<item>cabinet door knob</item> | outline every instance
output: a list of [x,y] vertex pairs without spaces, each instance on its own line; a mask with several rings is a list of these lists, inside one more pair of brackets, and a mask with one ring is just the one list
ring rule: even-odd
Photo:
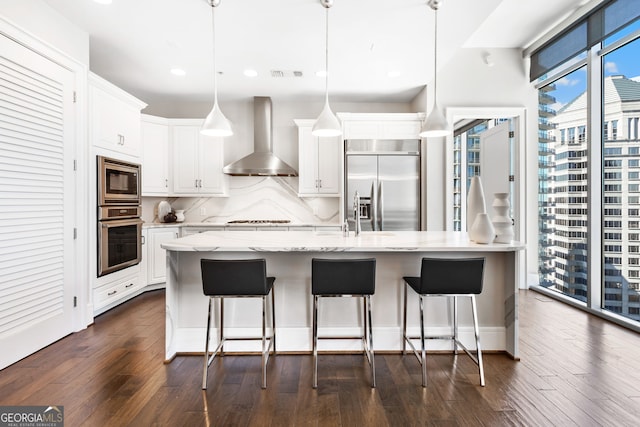
[[165,179],[165,187],[168,188],[168,179]]
[[125,288],[129,288],[135,285],[132,283],[125,285]]
[[115,290],[111,292],[108,292],[107,296],[111,296],[116,294],[117,292],[117,290]]

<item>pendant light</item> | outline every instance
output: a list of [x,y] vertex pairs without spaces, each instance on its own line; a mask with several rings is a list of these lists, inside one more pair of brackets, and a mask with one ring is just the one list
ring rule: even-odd
[[217,91],[216,49],[215,36],[215,10],[219,5],[221,0],[207,0],[207,2],[211,7],[212,12],[213,52],[213,64],[214,86],[214,104],[212,109],[205,121],[200,131],[203,134],[209,136],[218,136],[220,137],[229,136],[233,134],[229,120],[224,115],[220,109],[218,104]]
[[342,134],[341,126],[340,122],[331,109],[329,105],[328,92],[328,83],[329,69],[328,65],[329,51],[329,9],[333,4],[333,0],[320,0],[320,2],[326,10],[326,23],[325,56],[325,104],[312,129],[312,135],[326,137],[334,136],[338,136]]
[[437,14],[439,6],[441,5],[443,0],[429,0],[428,5],[435,11],[434,36],[434,101],[432,111],[427,117],[422,127],[419,135],[422,137],[439,137],[446,136],[451,133],[451,129],[449,125],[442,109],[438,106],[437,99],[437,26]]

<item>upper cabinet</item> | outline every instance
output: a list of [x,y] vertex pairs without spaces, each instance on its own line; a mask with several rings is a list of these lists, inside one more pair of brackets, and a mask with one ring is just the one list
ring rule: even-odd
[[224,160],[224,138],[204,136],[200,132],[202,120],[180,119],[170,120],[171,142],[173,156],[172,160],[173,172],[173,196],[226,196],[226,177],[222,172]]
[[141,137],[140,124],[141,115],[140,111],[145,108],[146,104],[93,73],[89,73],[89,117],[91,125],[91,140],[93,145],[111,151],[136,157],[140,156]]
[[316,137],[311,134],[314,120],[294,120],[298,127],[299,147],[299,188],[298,192],[300,197],[316,197],[320,196],[333,197],[339,197],[340,193],[342,152],[342,137]]
[[142,114],[141,127],[142,140],[141,149],[142,177],[142,196],[168,196],[170,192],[169,157],[169,127],[167,119]]
[[395,113],[391,114],[383,113],[339,113],[338,115],[343,124],[344,135],[344,139],[420,139],[419,134],[423,118],[423,114],[417,113]]

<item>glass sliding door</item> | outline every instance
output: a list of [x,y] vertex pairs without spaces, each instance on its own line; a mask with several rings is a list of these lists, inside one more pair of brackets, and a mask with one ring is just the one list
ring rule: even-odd
[[602,57],[603,82],[603,121],[602,131],[604,182],[602,206],[605,214],[603,221],[603,252],[602,309],[636,320],[640,320],[640,144],[639,135],[640,107],[640,64],[637,60],[640,56],[640,38],[610,52]]

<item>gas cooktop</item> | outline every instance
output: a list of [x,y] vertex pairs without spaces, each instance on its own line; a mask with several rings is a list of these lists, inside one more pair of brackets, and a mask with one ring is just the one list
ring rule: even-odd
[[285,224],[290,223],[290,220],[282,219],[239,219],[241,220],[236,220],[228,221],[227,224]]

